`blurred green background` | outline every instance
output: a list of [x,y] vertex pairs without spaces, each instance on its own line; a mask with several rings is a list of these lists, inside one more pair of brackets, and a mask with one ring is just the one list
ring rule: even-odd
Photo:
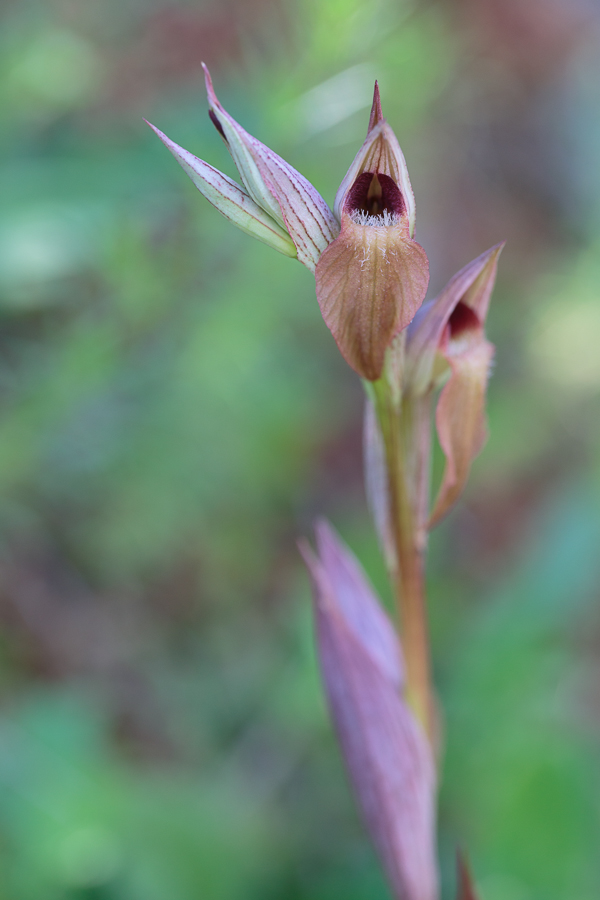
[[596,3],[561,0],[5,0],[0,13],[0,698],[0,898],[12,900],[381,900],[389,896],[353,805],[325,711],[314,654],[308,584],[294,543],[319,513],[329,515],[359,555],[385,598],[389,597],[361,486],[361,390],[321,321],[309,272],[230,227],[203,199],[143,121],[147,117],[185,147],[234,176],[232,164],[208,119],[200,63],[207,60],[222,102],[241,123],[306,174],[329,202],[364,136],[374,77],[380,80],[384,109],[404,148],[417,200],[417,236],[432,258],[432,297],[458,268],[500,239],[508,239],[487,330],[498,351],[490,393],[491,439],[475,466],[467,496],[432,539],[430,566],[432,635],[446,731],[439,835],[445,898],[452,898],[455,847],[468,848],[483,900],[596,900],[600,894],[600,415],[600,16]]

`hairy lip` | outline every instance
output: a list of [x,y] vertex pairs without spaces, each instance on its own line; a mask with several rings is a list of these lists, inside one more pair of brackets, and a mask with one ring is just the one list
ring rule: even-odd
[[372,215],[362,210],[355,210],[349,214],[351,219],[357,225],[373,227],[388,227],[397,225],[401,219],[398,214],[384,210],[382,214],[378,215]]

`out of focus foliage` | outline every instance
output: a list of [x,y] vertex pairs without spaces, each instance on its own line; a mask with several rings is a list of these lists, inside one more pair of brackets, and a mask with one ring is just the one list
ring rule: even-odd
[[600,617],[598,603],[600,568],[600,128],[598,8],[578,0],[157,0],[13,0],[2,7],[0,29],[0,555],[1,672],[0,773],[0,895],[7,900],[382,900],[387,892],[354,810],[325,712],[313,653],[308,588],[294,543],[318,512],[335,520],[384,592],[384,577],[361,490],[361,392],[321,321],[309,272],[232,229],[209,207],[142,121],[143,114],[183,145],[233,175],[225,150],[207,117],[199,62],[209,62],[221,100],[241,122],[310,178],[329,201],[364,135],[373,78],[380,80],[385,111],[405,150],[417,198],[418,234],[432,261],[432,295],[456,269],[500,239],[508,239],[488,331],[499,349],[490,396],[491,440],[476,465],[468,496],[431,542],[432,631],[446,727],[440,840],[448,899],[456,844],[467,846],[484,900],[595,900],[600,894]]

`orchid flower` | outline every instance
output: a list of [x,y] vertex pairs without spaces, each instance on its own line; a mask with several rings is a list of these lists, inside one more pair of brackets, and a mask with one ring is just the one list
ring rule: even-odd
[[424,299],[429,281],[429,266],[425,251],[413,238],[415,223],[415,202],[404,157],[394,133],[382,115],[379,90],[376,84],[367,137],[344,178],[336,196],[334,210],[341,223],[341,233],[322,255],[316,269],[317,295],[323,317],[347,362],[365,379],[372,381],[380,379],[386,351],[395,336],[408,326]]
[[424,305],[409,328],[406,351],[405,390],[416,397],[423,396],[440,384],[444,384],[437,403],[436,424],[439,442],[447,460],[441,486],[429,522],[429,529],[438,523],[454,504],[464,489],[473,459],[481,450],[487,435],[485,421],[485,394],[494,348],[485,338],[484,327],[495,279],[498,260],[503,244],[499,244],[481,255],[458,272],[435,299]]
[[245,130],[226,111],[216,97],[208,69],[204,66],[210,117],[226,144],[240,175],[242,186],[171,140],[154,125],[150,125],[205,197],[236,226],[289,257],[297,257],[316,277],[317,296],[324,319],[347,362],[366,380],[377,380],[381,375],[386,350],[395,335],[407,327],[424,299],[428,282],[428,261],[424,250],[414,241],[415,205],[404,157],[394,134],[382,115],[378,85],[375,90],[367,137],[341,184],[332,211],[316,189],[299,172]]
[[203,64],[209,104],[209,115],[231,154],[240,176],[243,187],[172,141],[157,128],[148,122],[201,192],[222,214],[240,228],[287,256],[296,257],[313,272],[319,256],[340,230],[332,212],[318,192],[307,180],[280,157],[245,131],[223,108],[215,94],[208,68]]

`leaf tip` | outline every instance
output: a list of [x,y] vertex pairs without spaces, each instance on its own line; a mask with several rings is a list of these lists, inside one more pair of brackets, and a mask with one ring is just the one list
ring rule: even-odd
[[220,104],[218,100],[214,89],[211,75],[207,65],[203,61],[201,64],[203,70],[206,90],[210,107],[215,107],[220,108]]

